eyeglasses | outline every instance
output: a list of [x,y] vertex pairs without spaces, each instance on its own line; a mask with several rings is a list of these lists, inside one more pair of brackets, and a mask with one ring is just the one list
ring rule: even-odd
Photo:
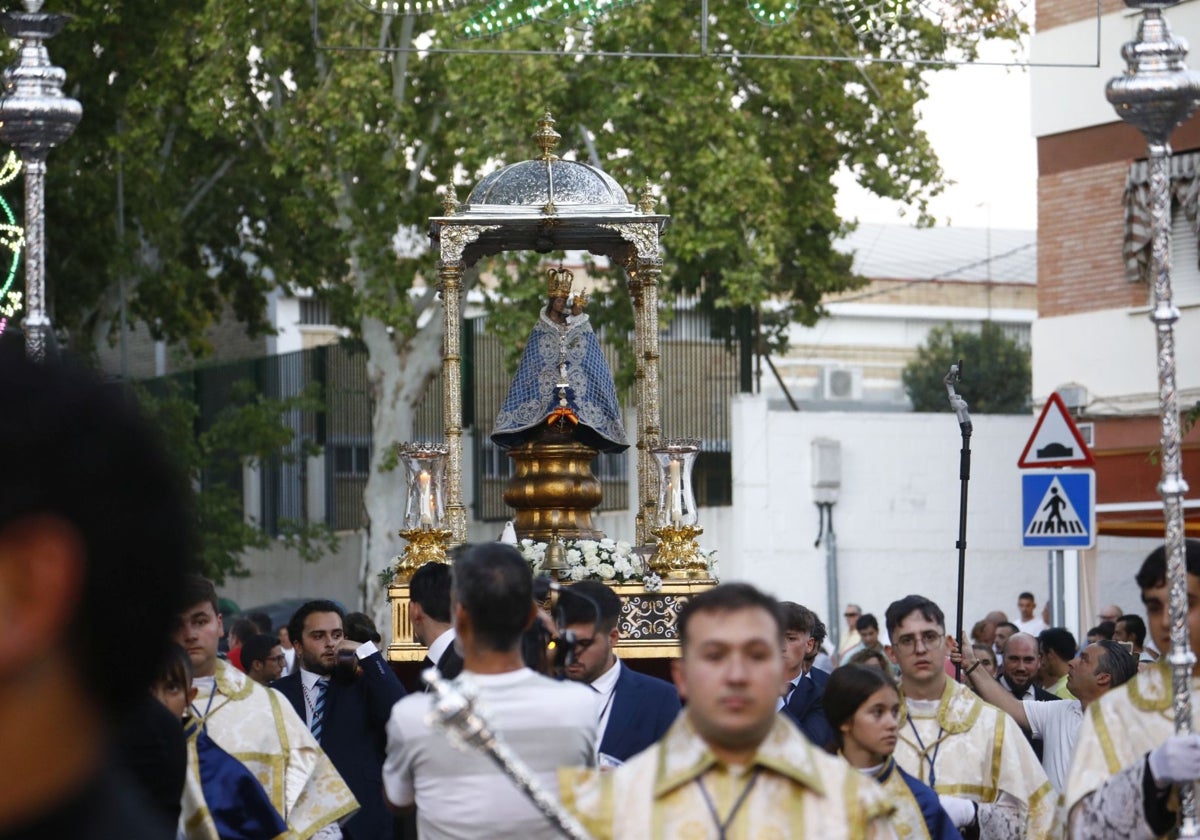
[[574,644],[575,650],[578,654],[587,651],[596,641],[596,637],[594,636],[589,638],[576,638]]
[[910,634],[899,637],[895,640],[896,647],[907,652],[913,652],[916,648],[916,644],[919,640],[925,649],[934,649],[938,647],[942,644],[945,635],[939,631],[928,630],[916,635]]
[[856,618],[860,617],[860,613],[854,612],[848,612],[844,613],[844,618]]

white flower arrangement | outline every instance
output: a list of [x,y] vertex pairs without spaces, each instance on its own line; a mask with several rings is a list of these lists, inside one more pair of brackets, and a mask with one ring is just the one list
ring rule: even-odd
[[[660,591],[662,584],[661,578],[647,569],[642,559],[628,542],[606,539],[598,540],[564,540],[566,570],[562,574],[562,579],[574,582],[585,580],[596,580],[611,584],[618,584],[642,582],[648,592]],[[547,543],[523,539],[518,542],[517,547],[536,575],[545,556]],[[702,552],[708,563],[711,574],[715,579],[717,572],[716,550]]]
[[[631,544],[625,541],[616,541],[607,538],[600,540],[564,540],[566,569],[562,578],[574,581],[590,579],[612,584],[638,582],[644,579],[645,569],[642,558],[635,553]],[[517,547],[536,574],[545,556],[547,543],[522,538]]]

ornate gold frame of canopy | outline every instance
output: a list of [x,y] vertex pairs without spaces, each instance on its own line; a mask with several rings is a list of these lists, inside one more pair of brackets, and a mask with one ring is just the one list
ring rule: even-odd
[[[445,330],[443,364],[445,441],[448,447],[446,471],[446,524],[452,546],[467,540],[467,513],[463,501],[462,386],[461,334],[464,272],[480,260],[505,251],[578,250],[605,257],[624,268],[635,316],[634,329],[637,478],[636,544],[645,545],[655,540],[651,533],[659,505],[659,472],[651,452],[661,441],[658,308],[658,287],[661,270],[660,237],[669,217],[657,213],[648,181],[634,206],[612,176],[589,164],[561,159],[553,153],[559,139],[550,113],[543,115],[534,138],[542,152],[537,158],[510,165],[482,178],[462,205],[448,188],[442,216],[430,218],[430,239],[438,254],[438,288],[443,301]],[[614,586],[626,605],[621,619],[623,656],[649,658],[674,655],[678,644],[673,632],[678,605],[689,595],[712,585],[712,580],[666,578],[657,592],[647,592],[639,585]],[[414,642],[408,614],[408,583],[399,579],[388,588],[393,607],[393,640],[388,657],[401,661],[420,660],[425,650]]]
[[657,471],[649,452],[662,436],[659,398],[658,285],[662,266],[659,239],[669,217],[654,213],[654,202],[646,188],[637,207],[628,203],[621,187],[607,173],[587,164],[559,159],[553,152],[558,140],[550,114],[544,115],[535,136],[543,152],[540,157],[505,167],[481,180],[463,205],[448,197],[445,216],[430,219],[430,238],[439,255],[438,280],[444,306],[445,338],[443,367],[445,436],[449,449],[447,472],[447,516],[453,544],[465,542],[467,517],[462,495],[462,431],[461,370],[462,278],[465,270],[483,258],[506,251],[584,250],[624,267],[635,314],[634,347],[636,370],[638,510],[636,520],[636,538],[639,545],[651,540],[648,528],[657,506]]

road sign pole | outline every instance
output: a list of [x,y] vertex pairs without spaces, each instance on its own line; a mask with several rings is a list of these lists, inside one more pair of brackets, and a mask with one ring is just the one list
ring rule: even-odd
[[1053,556],[1052,565],[1052,572],[1054,579],[1054,599],[1051,606],[1051,626],[1058,627],[1065,626],[1065,553],[1063,549],[1056,549],[1051,552]]

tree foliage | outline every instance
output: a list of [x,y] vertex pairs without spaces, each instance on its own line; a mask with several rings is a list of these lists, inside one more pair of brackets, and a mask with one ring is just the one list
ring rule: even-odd
[[[219,584],[229,577],[245,577],[244,552],[248,549],[268,549],[274,540],[263,529],[245,520],[241,485],[227,480],[241,473],[246,461],[262,465],[277,461],[293,461],[309,453],[303,449],[289,456],[295,433],[283,420],[292,411],[317,411],[324,407],[312,389],[295,397],[276,399],[264,397],[247,381],[235,385],[230,403],[221,409],[206,428],[200,428],[200,412],[196,401],[183,393],[176,383],[166,379],[154,391],[142,386],[135,390],[143,407],[161,429],[170,451],[179,459],[196,493],[193,503],[197,518],[198,570]],[[337,548],[337,536],[323,523],[305,523],[285,519],[279,523],[279,540],[307,560],[314,561]]]
[[[75,0],[72,25],[50,43],[52,59],[67,70],[69,92],[85,104],[78,133],[50,157],[48,273],[57,323],[70,329],[78,346],[112,339],[123,299],[131,320],[201,356],[209,350],[205,329],[232,313],[253,332],[267,329],[265,293],[274,287],[315,290],[367,349],[375,406],[375,461],[367,495],[371,563],[376,569],[396,553],[394,512],[381,454],[412,434],[412,408],[437,370],[442,321],[431,282],[436,255],[420,247],[429,216],[439,215],[442,184],[467,188],[491,167],[535,156],[529,135],[544,108],[560,117],[561,155],[591,160],[610,172],[633,198],[646,178],[658,185],[661,212],[670,213],[664,285],[699,294],[712,308],[781,304],[786,320],[814,323],[824,295],[853,286],[849,259],[832,248],[845,225],[835,212],[834,173],[846,166],[868,190],[910,204],[920,219],[942,175],[916,120],[927,84],[913,61],[972,51],[972,37],[947,34],[920,16],[894,17],[905,2],[811,5],[785,26],[763,27],[739,3],[713,7],[705,27],[712,54],[694,58],[585,56],[572,50],[695,54],[700,26],[694,2],[659,0],[617,8],[590,27],[569,19],[519,29],[482,45],[493,52],[438,52],[466,47],[457,34],[478,3],[443,18],[376,15],[363,3],[328,0],[283,3],[260,0]],[[495,328],[512,342],[523,341],[543,285],[528,263],[507,263],[496,295],[511,304],[497,313]],[[619,332],[628,307],[615,283],[599,308]],[[986,15],[995,0],[964,0],[959,15]],[[820,56],[883,58],[883,63],[819,60]],[[747,51],[789,59],[743,58]]]
[[949,324],[933,329],[915,357],[902,371],[902,382],[916,412],[946,411],[948,397],[944,381],[951,365],[962,361],[962,380],[956,384],[956,392],[965,398],[972,413],[989,414],[1017,414],[1029,412],[1031,396],[1031,366],[1029,349],[1004,334],[1000,326],[986,320],[979,331],[957,329]]

